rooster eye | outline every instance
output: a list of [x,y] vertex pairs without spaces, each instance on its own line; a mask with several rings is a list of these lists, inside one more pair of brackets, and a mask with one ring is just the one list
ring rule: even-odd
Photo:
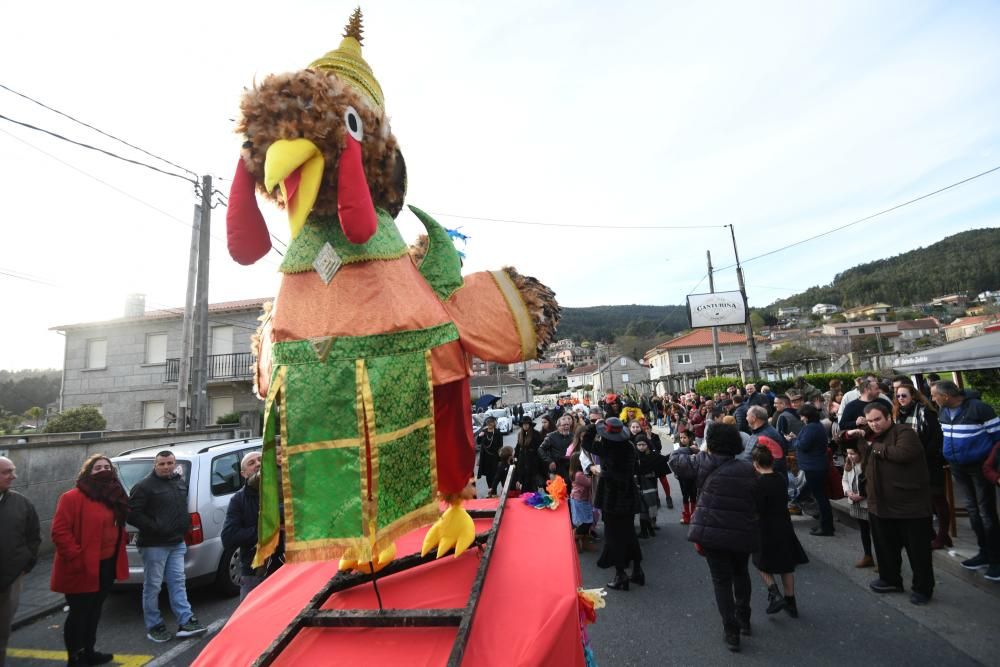
[[360,142],[363,138],[363,124],[360,116],[353,106],[348,106],[344,114],[344,122],[348,133],[356,140]]

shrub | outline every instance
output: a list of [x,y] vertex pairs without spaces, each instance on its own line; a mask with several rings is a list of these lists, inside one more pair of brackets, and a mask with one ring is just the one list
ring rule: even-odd
[[67,410],[49,420],[44,430],[47,433],[64,433],[88,431],[100,431],[106,427],[106,420],[95,407],[80,407]]
[[240,412],[231,412],[233,413],[224,414],[217,418],[216,425],[223,425],[240,424]]

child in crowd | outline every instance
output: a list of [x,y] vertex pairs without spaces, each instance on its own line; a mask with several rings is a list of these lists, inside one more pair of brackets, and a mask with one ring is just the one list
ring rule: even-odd
[[[697,487],[695,479],[678,479],[682,495],[682,504],[683,504],[681,524],[689,524],[697,502]],[[694,437],[690,431],[685,430],[678,433],[678,448],[688,448],[695,446]]]
[[592,479],[582,470],[581,457],[581,450],[577,449],[570,457],[569,466],[569,473],[571,481],[570,505],[571,521],[574,528],[575,538],[578,552],[588,551],[591,539],[590,530],[594,522],[594,512],[591,500],[591,493]]
[[647,538],[655,535],[655,526],[658,509],[660,504],[658,491],[657,460],[658,456],[652,453],[647,439],[640,437],[634,440],[638,454],[636,470],[636,474],[642,501],[639,514],[640,526],[639,538]]
[[662,450],[662,442],[658,434],[653,431],[650,423],[645,421],[640,421],[643,431],[649,443],[649,448],[656,457],[659,463],[657,467],[657,473],[658,479],[664,491],[666,503],[666,507],[671,510],[674,507],[668,478],[667,475],[671,473],[667,459]]
[[[514,466],[514,449],[510,446],[504,446],[500,449],[499,456],[499,462],[497,468],[495,480],[496,484],[495,488],[490,490],[492,492],[501,493],[507,478],[509,469]],[[516,488],[510,490],[515,493],[510,497],[515,497],[520,494],[516,494]]]
[[865,478],[863,472],[863,463],[858,450],[849,446],[846,451],[842,481],[843,491],[850,503],[849,513],[858,523],[864,555],[854,566],[858,568],[873,567],[875,563],[872,554],[871,532],[868,517],[867,500],[865,490]]
[[[751,456],[754,468],[758,474],[754,492],[754,497],[761,537],[760,550],[753,554],[753,561],[768,589],[769,604],[765,612],[771,615],[784,609],[793,619],[798,617],[795,595],[794,572],[796,565],[808,563],[808,559],[795,533],[786,505],[786,482],[783,476],[773,471],[774,457],[767,446],[758,446],[753,449]],[[784,594],[779,588],[775,580],[775,575],[780,575]]]

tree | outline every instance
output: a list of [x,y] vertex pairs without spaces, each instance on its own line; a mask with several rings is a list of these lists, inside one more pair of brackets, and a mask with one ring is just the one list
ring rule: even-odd
[[34,427],[38,428],[40,418],[44,415],[44,411],[41,407],[35,406],[28,409],[24,414],[25,418],[29,419],[34,421]]
[[43,430],[47,433],[66,433],[86,431],[96,431],[103,430],[106,426],[106,421],[96,408],[87,406],[67,410],[51,419]]
[[761,331],[766,325],[764,317],[758,311],[754,310],[750,314],[750,322],[755,332]]

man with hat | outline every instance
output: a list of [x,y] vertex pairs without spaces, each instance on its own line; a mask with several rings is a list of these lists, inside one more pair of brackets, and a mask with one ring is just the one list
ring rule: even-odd
[[[620,419],[613,417],[602,422],[587,426],[582,437],[581,446],[584,451],[601,457],[600,480],[593,503],[601,512],[604,523],[604,549],[597,562],[598,567],[605,568],[614,567],[616,572],[614,580],[607,585],[610,589],[628,591],[630,583],[645,585],[645,576],[641,567],[642,553],[634,528],[634,516],[639,510],[639,495],[634,479],[637,456],[635,449],[629,441],[629,434]],[[631,562],[632,566],[631,577],[626,570]]]
[[485,476],[487,486],[489,490],[488,495],[493,496],[496,485],[496,474],[499,461],[499,451],[503,444],[503,436],[496,429],[496,419],[492,416],[488,416],[484,422],[484,427],[477,436],[476,444],[479,455],[479,464],[477,478]]

